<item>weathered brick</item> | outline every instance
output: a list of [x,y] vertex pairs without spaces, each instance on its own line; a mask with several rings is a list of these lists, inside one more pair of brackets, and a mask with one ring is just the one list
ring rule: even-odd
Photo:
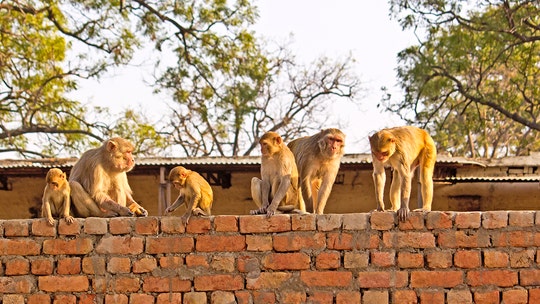
[[191,217],[188,224],[186,228],[186,232],[188,233],[197,234],[204,234],[209,232],[212,228],[211,222],[211,218],[207,217],[191,216]]
[[322,214],[317,216],[317,230],[320,231],[328,231],[337,230],[341,228],[342,224],[342,215],[340,214]]
[[492,229],[503,228],[508,226],[508,211],[487,211],[483,213],[482,214],[482,227],[486,229]]
[[31,261],[31,273],[35,275],[48,275],[52,274],[54,265],[53,264],[53,260],[50,258],[41,258]]
[[271,253],[266,255],[262,259],[262,265],[264,269],[279,270],[298,270],[309,269],[310,265],[310,258],[307,254],[303,253]]
[[68,275],[79,274],[81,271],[81,258],[77,257],[72,257],[74,258],[62,258],[58,259],[57,268],[57,274],[62,275]]
[[82,267],[83,273],[87,274],[91,274],[104,275],[106,272],[106,264],[105,257],[97,255],[98,256],[88,256],[83,258],[82,263]]
[[16,257],[16,258],[9,260],[8,259],[5,263],[5,275],[13,275],[11,276],[29,274],[30,270],[30,263],[27,259],[20,257]]
[[236,303],[239,304],[248,304],[253,303],[253,301],[250,292],[246,290],[242,290],[240,291],[235,291]]
[[343,230],[365,230],[369,228],[370,226],[369,222],[370,220],[370,214],[368,213],[350,213],[346,214],[342,215],[343,226]]
[[135,231],[135,233],[142,235],[157,235],[159,232],[159,221],[157,217],[140,217],[135,219],[135,227],[134,225]]
[[509,257],[508,253],[505,252],[492,250],[488,250],[483,252],[484,258],[484,266],[488,268],[498,268],[507,267],[509,264]]
[[247,273],[250,272],[255,272],[259,271],[260,267],[259,259],[258,259],[254,257],[242,255],[237,258],[237,267],[239,272]]
[[[323,252],[319,253],[316,257],[316,264],[315,264],[317,269],[336,269],[340,267],[341,262],[341,258],[340,253],[336,251],[331,251],[333,252]],[[309,255],[307,258],[308,258],[309,261]]]
[[[332,304],[333,302],[333,293],[330,291],[315,291],[308,295],[307,302],[309,303]],[[296,302],[294,303],[298,303],[300,302]]]
[[533,227],[534,225],[534,221],[536,212],[534,211],[510,211],[508,212],[509,220],[509,225],[515,227]]
[[[32,294],[27,296],[27,304],[50,304],[51,302],[51,298],[49,294]],[[17,302],[20,303],[24,303],[24,298],[23,301]]]
[[540,270],[536,269],[525,269],[519,271],[519,275],[520,281],[521,286],[539,286],[540,284]]
[[396,253],[393,251],[389,252],[383,251],[379,251],[381,252],[371,252],[371,256],[370,261],[371,259],[371,264],[378,267],[388,267],[395,266],[396,263],[395,258]]
[[268,218],[264,215],[252,216],[240,216],[239,218],[240,232],[245,234],[246,233],[270,233],[291,231],[291,220],[289,215],[283,214],[278,214]]
[[535,252],[532,250],[520,250],[522,251],[511,252],[510,255],[510,266],[513,268],[526,268],[531,267],[534,263],[534,256]]
[[107,264],[107,271],[114,274],[121,273],[127,273],[131,272],[131,261],[129,258],[125,257],[111,257],[108,263]]
[[326,239],[324,233],[314,232],[298,232],[296,233],[281,233],[273,236],[273,242],[274,250],[279,252],[296,251],[303,250],[324,249],[326,245]]
[[433,211],[426,214],[426,225],[427,229],[433,230],[440,229],[451,229],[453,224],[453,218],[456,214],[453,212],[449,212]]
[[352,283],[352,273],[347,271],[300,271],[300,277],[301,281],[309,287],[350,287]]
[[123,217],[119,217],[115,218],[111,218],[108,220],[110,233],[114,235],[126,234],[130,234],[133,230],[133,226],[135,221],[135,218]]
[[365,252],[345,252],[344,255],[344,266],[346,269],[357,268],[365,268],[368,266],[369,262],[369,254]]
[[422,288],[435,287],[452,288],[464,283],[464,273],[460,271],[411,271],[411,281],[410,286],[414,288]]
[[472,299],[472,295],[471,291],[467,289],[454,288],[449,291],[447,295],[447,299],[446,303],[451,304],[472,303],[473,303]]
[[235,269],[235,258],[232,256],[212,256],[212,259],[210,263],[210,267],[215,270],[217,271],[224,272],[233,272]]
[[99,297],[95,294],[82,294],[79,296],[79,300],[78,304],[93,304],[100,303],[102,302],[98,302],[98,298],[99,298],[102,296]]
[[203,252],[233,252],[244,251],[246,248],[246,240],[245,236],[241,235],[197,235],[196,238],[196,250]]
[[407,220],[405,221],[400,221],[398,222],[398,226],[399,230],[422,230],[425,228],[424,219],[424,213],[422,212],[411,212]]
[[497,290],[477,290],[479,291],[475,291],[473,295],[473,299],[475,304],[496,304],[500,303],[499,297],[500,299],[499,291]]
[[528,300],[528,294],[527,290],[523,289],[512,289],[510,290],[506,290],[502,291],[502,303],[509,304],[514,304],[529,303]]
[[343,232],[333,232],[327,233],[327,248],[334,250],[341,250],[364,249],[375,249],[379,247],[380,243],[379,237],[377,233],[358,231],[349,233]]
[[417,304],[418,302],[417,295],[415,291],[413,290],[396,290],[396,291],[392,293],[392,299],[391,303],[410,304]]
[[[279,292],[278,299],[278,303],[306,303],[306,299],[307,299],[306,293],[301,291],[287,290],[282,290]],[[309,300],[308,301],[307,303],[321,303]]]
[[194,277],[194,286],[196,291],[203,291],[226,290],[232,291],[236,290],[240,290],[244,288],[244,280],[242,276],[238,275],[203,275]]
[[406,232],[383,232],[383,243],[385,247],[397,249],[410,247],[411,248],[423,248],[423,249],[435,247],[435,236],[430,232],[421,232],[410,231]]
[[271,291],[253,291],[253,303],[261,304],[266,303],[277,303],[275,293]]
[[94,247],[92,239],[88,238],[76,238],[71,240],[59,239],[48,239],[43,242],[43,254],[60,255],[80,255],[89,253],[93,251]]
[[246,288],[251,290],[270,289],[280,289],[287,286],[284,285],[292,278],[292,273],[286,272],[262,272],[256,277],[248,277],[246,280]]
[[173,236],[171,237],[146,237],[146,253],[151,254],[157,254],[164,253],[162,254],[173,253],[188,253],[194,251],[195,245],[193,237],[181,236]]
[[24,303],[24,296],[22,295],[6,294],[8,295],[3,295],[2,298],[3,304],[15,304]]
[[184,296],[184,300],[182,303],[182,293],[174,293],[170,292],[168,293],[162,293],[158,294],[156,301],[156,304],[175,304],[180,303],[187,304],[191,304],[206,303],[206,294],[202,293],[204,297],[199,301],[198,299],[192,300],[192,295],[191,297],[192,292],[185,293]]
[[11,255],[18,255],[22,256],[35,255],[40,255],[41,247],[35,240],[31,239],[8,239],[0,238],[0,256]]
[[342,291],[338,290],[337,292],[336,290],[336,304],[346,304],[357,303],[361,303],[361,295],[359,291]]
[[186,292],[191,290],[191,280],[182,279],[178,277],[159,277],[149,276],[144,278],[143,287],[143,292]]
[[510,287],[518,284],[518,273],[514,271],[508,270],[470,270],[467,274],[467,284],[473,287],[489,285],[493,285],[501,287]]
[[31,222],[31,232],[33,236],[39,236],[52,237],[56,235],[56,225],[52,226],[48,224],[48,220],[44,218],[39,218],[41,219],[36,219]]
[[393,229],[396,223],[396,216],[395,212],[372,212],[370,218],[371,225],[371,229],[384,231],[387,230]]
[[290,216],[291,218],[291,227],[293,231],[312,231],[316,229],[316,223],[317,215],[315,214],[294,214]]
[[219,291],[215,291],[213,292],[212,292],[210,297],[211,301],[212,304],[226,304],[235,303],[236,301],[235,296],[233,292]]
[[408,282],[408,273],[404,271],[365,271],[358,273],[357,281],[360,288],[399,288],[407,286]]
[[480,230],[478,231],[470,232],[460,230],[456,231],[445,231],[441,232],[438,236],[437,242],[440,248],[485,248],[491,246],[490,239],[490,235],[485,231]]
[[371,303],[384,304],[388,304],[389,302],[389,295],[388,291],[382,290],[368,290],[364,292],[363,299],[363,303]]
[[75,304],[77,303],[77,299],[75,295],[61,294],[55,294],[53,298],[53,303],[56,304]]
[[454,264],[456,267],[472,269],[475,268],[479,268],[481,265],[481,255],[480,251],[474,250],[458,250],[454,255]]
[[58,234],[61,235],[66,235],[70,236],[79,235],[81,234],[82,222],[83,220],[79,219],[75,219],[73,223],[68,224],[64,219],[63,219],[58,222]]
[[107,290],[118,293],[138,292],[140,288],[140,280],[138,277],[134,277],[117,275],[107,281]]
[[147,273],[152,271],[157,268],[157,262],[155,258],[153,257],[144,257],[140,259],[133,262],[133,266],[132,271],[134,273]]
[[429,268],[434,269],[445,269],[451,267],[453,259],[452,258],[452,253],[449,251],[435,251],[431,252],[426,253],[426,260]]
[[455,215],[455,224],[456,228],[461,229],[476,229],[480,227],[481,225],[482,212],[457,212]]
[[182,257],[178,256],[163,256],[159,258],[159,264],[161,268],[168,269],[176,269],[183,265],[184,264],[184,260]]
[[532,288],[528,290],[529,292],[529,296],[527,304],[528,303],[540,303],[540,288]]
[[154,300],[154,296],[146,294],[142,294],[132,293],[130,296],[129,303],[132,304],[143,304],[154,303],[155,299]]
[[239,228],[238,227],[238,216],[230,215],[221,215],[223,216],[215,217],[214,219],[214,223],[215,231],[218,232],[237,232]]
[[271,251],[273,247],[272,240],[272,236],[270,235],[261,235],[258,234],[254,235],[246,235],[246,241],[247,251]]
[[401,268],[420,268],[424,266],[424,258],[423,254],[419,253],[405,252],[399,252],[398,254],[397,261],[397,265]]
[[184,225],[182,222],[180,217],[172,216],[165,216],[161,217],[161,230],[163,233],[172,234],[181,234],[185,233],[186,230]]
[[106,294],[105,297],[105,304],[128,304],[128,298],[126,295],[122,294]]
[[87,276],[79,275],[73,275],[71,276],[44,276],[38,277],[38,286],[40,290],[47,292],[81,292],[89,290],[89,280]]
[[445,294],[444,290],[431,290],[427,289],[429,290],[423,290],[419,291],[420,304],[421,303],[426,303],[441,304],[445,303]]
[[35,280],[30,280],[23,276],[8,277],[4,276],[0,276],[0,293],[5,293],[14,294],[16,293],[21,294],[25,294],[30,293],[31,289],[35,289]]
[[27,220],[5,220],[4,222],[3,220],[4,236],[7,237],[20,237],[29,236],[29,221]]
[[106,218],[89,217],[84,220],[84,233],[89,234],[102,235],[107,233],[108,222]]
[[185,258],[186,265],[189,267],[203,267],[207,268],[209,267],[209,263],[207,259],[207,256],[192,253],[192,254],[187,255]]

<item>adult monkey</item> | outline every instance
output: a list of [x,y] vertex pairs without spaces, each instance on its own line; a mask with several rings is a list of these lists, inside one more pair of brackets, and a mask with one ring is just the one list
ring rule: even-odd
[[269,217],[275,214],[277,210],[284,212],[305,213],[306,209],[298,186],[298,172],[293,153],[290,150],[284,143],[280,135],[275,132],[268,132],[263,135],[259,141],[261,150],[261,179],[253,177],[251,183],[251,189],[252,197],[259,209],[255,210],[251,210],[250,214],[265,214]]
[[345,135],[341,130],[334,128],[325,129],[314,135],[296,139],[289,143],[288,146],[294,154],[299,172],[301,192],[308,212],[314,212],[322,215],[326,204],[339,169],[341,159],[344,154]]
[[57,168],[52,168],[47,172],[46,179],[46,184],[42,198],[42,217],[46,218],[50,226],[54,225],[55,221],[53,217],[64,217],[67,223],[70,224],[74,222],[74,218],[70,215],[70,188],[66,178],[66,174],[61,170]]
[[118,137],[106,140],[101,147],[85,151],[73,167],[69,177],[69,182],[71,189],[72,202],[76,216],[81,217],[95,217],[130,216],[134,214],[140,216],[145,216],[149,213],[132,199],[132,191],[129,185],[126,173],[134,168],[134,159],[132,153],[134,149],[133,145],[128,140]]
[[370,144],[373,158],[373,178],[375,186],[376,197],[378,205],[377,211],[385,211],[383,197],[386,178],[384,166],[389,165],[394,169],[390,191],[390,199],[393,210],[397,210],[398,217],[400,221],[406,221],[409,215],[409,203],[411,188],[411,184],[415,169],[420,165],[420,174],[421,192],[423,203],[423,207],[418,210],[430,211],[433,197],[433,182],[432,178],[437,154],[435,144],[431,136],[425,130],[412,126],[406,126],[386,129],[380,131],[369,137]]

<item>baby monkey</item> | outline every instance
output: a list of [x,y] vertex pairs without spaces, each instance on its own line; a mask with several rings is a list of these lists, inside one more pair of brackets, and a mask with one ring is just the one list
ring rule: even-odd
[[67,181],[65,172],[57,168],[51,168],[46,175],[46,183],[42,199],[42,217],[47,218],[49,225],[54,225],[55,221],[53,217],[64,217],[67,223],[69,224],[73,223],[74,219],[70,214],[70,187]]
[[167,214],[175,210],[182,204],[186,203],[187,210],[182,217],[182,221],[185,227],[187,225],[191,215],[200,215],[207,216],[211,215],[211,209],[213,201],[213,192],[211,187],[207,181],[197,172],[187,169],[181,166],[177,166],[170,171],[169,176],[169,180],[180,192],[178,197],[174,203],[169,206],[166,210]]

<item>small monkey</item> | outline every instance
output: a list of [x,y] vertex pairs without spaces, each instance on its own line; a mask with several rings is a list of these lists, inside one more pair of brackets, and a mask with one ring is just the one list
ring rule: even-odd
[[433,173],[436,160],[436,149],[434,141],[427,131],[413,126],[406,126],[386,129],[380,131],[369,137],[373,161],[373,178],[375,186],[376,197],[378,205],[376,210],[385,211],[383,197],[386,178],[384,166],[389,165],[394,169],[390,191],[390,199],[393,210],[397,210],[398,218],[402,221],[406,221],[409,215],[409,203],[411,188],[411,184],[415,169],[420,165],[420,174],[421,192],[423,203],[423,208],[418,210],[430,211],[433,197]]
[[67,223],[70,224],[74,222],[74,218],[70,214],[70,187],[67,181],[65,172],[57,168],[52,168],[47,172],[46,179],[46,184],[42,198],[42,217],[47,218],[49,225],[53,226],[56,223],[53,217],[64,217]]
[[284,212],[306,213],[305,205],[298,184],[298,172],[295,161],[294,156],[290,150],[284,143],[280,135],[274,132],[266,132],[259,141],[261,150],[261,179],[253,177],[251,183],[251,189],[252,197],[259,209],[250,211],[250,214],[265,214],[271,216],[275,214],[277,210]]
[[197,172],[187,169],[181,166],[177,166],[172,169],[169,174],[169,180],[180,192],[178,198],[164,211],[167,213],[173,212],[175,210],[181,205],[185,203],[187,209],[182,217],[182,221],[185,227],[187,225],[191,215],[200,215],[207,216],[211,215],[211,211],[213,200],[213,192],[211,187],[207,181]]
[[345,135],[341,130],[334,128],[330,128],[321,131],[314,135],[296,139],[289,143],[288,146],[294,154],[300,178],[300,186],[304,201],[308,212],[313,212],[317,214],[323,214],[325,206],[339,170],[341,159],[344,154],[345,139]]

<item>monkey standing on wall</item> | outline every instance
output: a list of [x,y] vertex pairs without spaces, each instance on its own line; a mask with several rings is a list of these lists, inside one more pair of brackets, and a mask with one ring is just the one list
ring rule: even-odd
[[93,217],[130,216],[132,215],[145,216],[149,213],[132,199],[132,191],[129,185],[126,173],[132,170],[134,166],[134,159],[132,153],[134,149],[133,145],[127,140],[119,137],[115,137],[105,141],[101,147],[86,151],[75,164],[70,172],[69,182],[71,189],[72,202],[74,209],[76,215],[80,217]]
[[168,213],[175,211],[180,205],[186,203],[186,211],[182,217],[182,221],[185,227],[187,225],[191,215],[202,215],[207,216],[211,215],[211,209],[213,201],[213,192],[211,187],[207,181],[197,172],[187,169],[181,166],[177,166],[170,171],[169,176],[169,180],[180,192],[178,197],[173,204],[172,204],[164,211]]
[[274,132],[266,132],[259,141],[261,149],[261,179],[253,177],[251,183],[251,189],[252,197],[259,209],[250,211],[250,214],[266,214],[268,217],[274,215],[277,210],[284,212],[306,213],[305,205],[299,189],[298,172],[294,156],[290,150],[284,143],[280,135]]
[[409,203],[412,179],[415,169],[420,165],[420,174],[421,192],[423,203],[422,211],[430,211],[433,197],[433,182],[432,178],[437,155],[435,144],[428,132],[422,129],[413,126],[395,127],[394,128],[384,129],[369,137],[372,154],[374,171],[373,176],[375,187],[376,197],[378,205],[376,210],[385,211],[383,197],[386,178],[384,166],[389,165],[394,169],[390,191],[390,199],[393,211],[397,210],[398,218],[402,221],[408,220],[409,212]]
[[295,157],[297,166],[299,171],[301,190],[307,211],[322,214],[339,170],[341,158],[344,154],[345,135],[341,130],[334,128],[330,128],[321,131],[315,135],[299,138],[292,141],[288,145]]
[[74,222],[74,218],[70,214],[70,188],[66,178],[66,174],[57,168],[51,168],[46,175],[46,184],[42,198],[42,209],[41,211],[42,217],[47,218],[49,225],[54,225],[55,221],[53,217],[64,217],[67,223],[70,224]]

